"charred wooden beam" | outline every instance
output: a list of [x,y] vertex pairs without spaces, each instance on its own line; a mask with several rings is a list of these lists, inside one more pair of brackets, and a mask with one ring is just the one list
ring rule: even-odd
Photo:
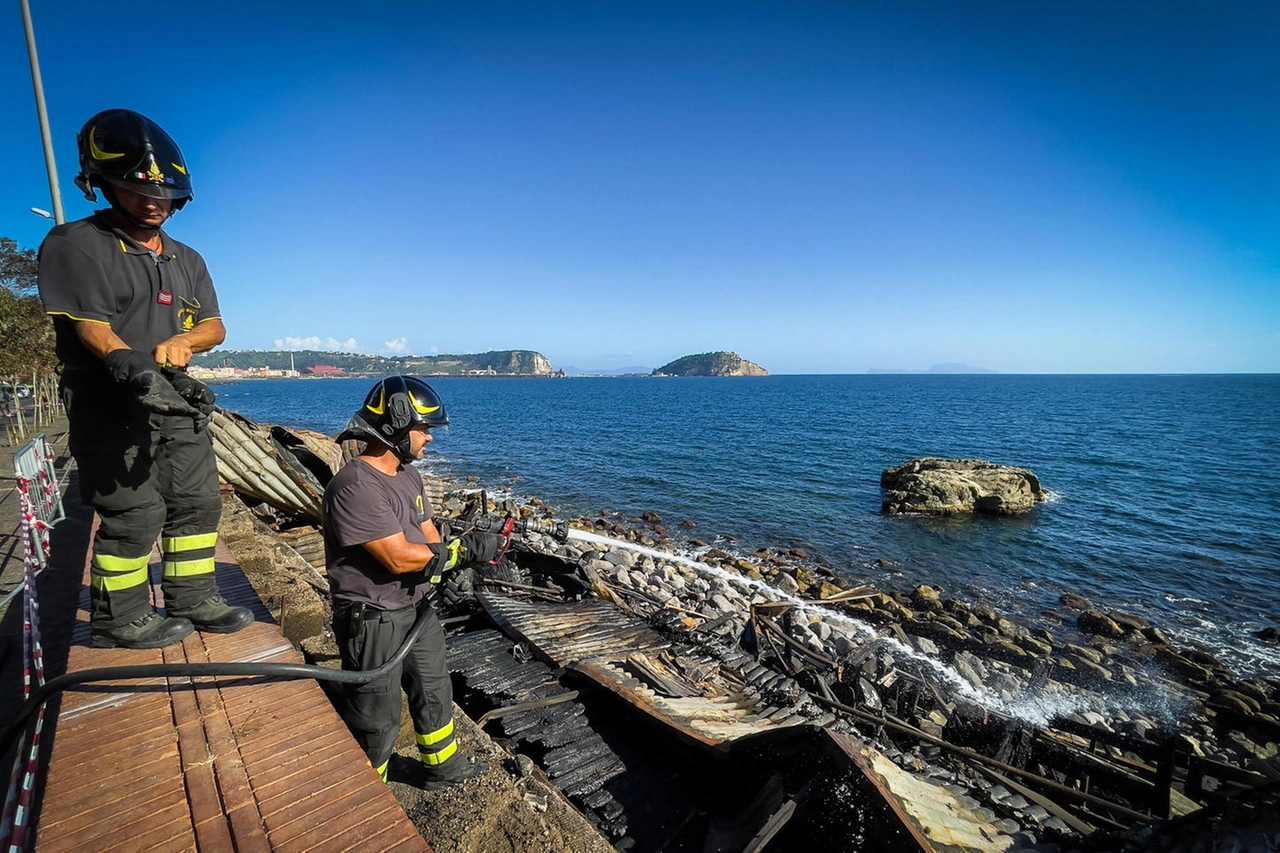
[[813,696],[813,700],[842,712],[879,726],[926,741],[956,755],[1018,777],[1067,796],[1107,809],[1117,814],[1142,822],[1150,822],[1153,816],[1066,786],[1032,772],[1001,763],[973,750],[955,745],[926,733],[900,720],[884,719],[838,702],[832,702],[820,696]]
[[575,700],[579,695],[579,691],[569,691],[569,692],[542,699],[534,700],[494,709],[484,714],[476,720],[476,725],[481,728],[490,721],[511,715],[537,709],[549,707]]
[[788,635],[783,629],[761,614],[757,614],[756,619],[759,624],[766,628],[799,654],[814,663],[828,669],[835,668],[836,661],[823,657]]
[[1091,824],[1079,818],[1067,809],[1045,796],[1017,782],[995,769],[981,764],[976,764],[979,770],[1009,789],[1038,804],[1065,823],[1073,830],[1086,837],[1095,832],[1097,828]]
[[554,601],[565,601],[565,596],[562,590],[536,586],[498,579],[482,577],[478,579],[481,584],[489,586],[494,586],[527,592]]

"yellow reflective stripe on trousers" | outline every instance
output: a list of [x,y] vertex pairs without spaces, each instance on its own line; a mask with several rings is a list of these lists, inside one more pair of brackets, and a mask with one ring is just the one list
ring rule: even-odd
[[447,725],[431,733],[416,735],[417,743],[421,746],[429,747],[444,740],[454,733],[454,723],[452,718]]
[[207,533],[170,537],[163,537],[161,541],[162,549],[167,554],[186,552],[215,547],[218,539],[218,532]]
[[430,753],[420,751],[421,760],[428,765],[440,765],[448,761],[458,751],[458,743],[455,739],[447,746],[438,752]]
[[383,763],[380,767],[374,768],[384,783],[388,782],[388,772],[389,758],[388,761]]
[[186,577],[211,574],[215,571],[215,560],[211,557],[182,561],[176,560],[164,560],[163,565],[165,578]]
[[111,592],[132,588],[147,583],[149,579],[149,570],[150,554],[139,557],[127,558],[104,555],[93,555],[92,562],[91,582],[94,588]]

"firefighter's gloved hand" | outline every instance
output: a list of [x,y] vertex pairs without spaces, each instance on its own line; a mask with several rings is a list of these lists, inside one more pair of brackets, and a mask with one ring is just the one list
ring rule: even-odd
[[448,542],[440,543],[429,543],[429,547],[435,556],[426,568],[429,576],[430,584],[440,584],[444,573],[458,566],[461,559],[462,542],[458,539],[454,539]]
[[473,531],[464,535],[461,539],[465,562],[471,565],[489,565],[501,555],[507,544],[506,536],[497,534],[477,531]]
[[211,416],[215,408],[216,394],[206,384],[190,376],[185,369],[165,367],[162,372],[182,398],[199,410],[202,415]]
[[106,369],[113,379],[130,390],[144,407],[156,413],[174,415],[200,416],[200,411],[182,398],[161,372],[161,368],[144,352],[128,349],[120,349],[109,354],[105,360]]

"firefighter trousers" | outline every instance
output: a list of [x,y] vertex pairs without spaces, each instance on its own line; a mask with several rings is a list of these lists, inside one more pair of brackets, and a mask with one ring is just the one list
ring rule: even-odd
[[[418,607],[425,608],[428,624],[404,660],[385,676],[361,685],[347,685],[341,716],[374,767],[384,778],[401,726],[401,689],[406,694],[421,760],[429,767],[441,768],[457,755],[458,746],[453,723],[452,687],[447,668],[444,630],[431,605],[424,600]],[[387,611],[359,604],[335,606],[334,628],[344,670],[366,671],[378,668],[393,655],[410,633],[419,611],[412,607]]]
[[150,611],[149,561],[158,536],[161,540],[163,567],[162,590],[169,610],[186,610],[217,593],[214,556],[221,509],[216,461],[209,429],[197,430],[194,418],[149,414],[105,374],[71,370],[62,377],[62,396],[68,412],[71,452],[77,463],[81,499],[94,507],[100,519],[91,563],[91,617],[95,627],[107,630],[125,625]]

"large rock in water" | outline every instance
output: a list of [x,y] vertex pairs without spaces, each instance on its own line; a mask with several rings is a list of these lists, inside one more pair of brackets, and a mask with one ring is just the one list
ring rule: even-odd
[[976,513],[982,514],[1009,515],[1027,511],[1045,499],[1038,477],[1030,470],[999,465],[982,460],[921,458],[884,471],[880,479],[883,491],[882,508],[887,513],[912,512],[935,514]]

